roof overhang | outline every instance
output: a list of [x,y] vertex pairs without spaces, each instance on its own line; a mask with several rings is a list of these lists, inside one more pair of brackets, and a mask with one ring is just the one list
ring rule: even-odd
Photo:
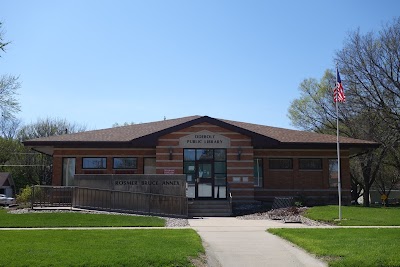
[[[30,140],[23,142],[25,146],[31,147],[34,150],[49,155],[53,155],[55,149],[60,148],[154,148],[158,145],[158,141],[161,136],[181,130],[202,123],[207,123],[219,126],[222,128],[242,134],[252,139],[252,146],[256,149],[336,149],[337,143],[299,142],[281,142],[273,138],[236,126],[224,121],[206,116],[202,116],[189,121],[178,124],[174,126],[139,137],[129,141],[92,141],[88,140],[84,141],[50,141],[42,140],[40,141]],[[340,143],[340,149],[350,150],[350,154],[358,154],[368,150],[376,148],[380,146],[380,144],[372,142],[367,143]]]

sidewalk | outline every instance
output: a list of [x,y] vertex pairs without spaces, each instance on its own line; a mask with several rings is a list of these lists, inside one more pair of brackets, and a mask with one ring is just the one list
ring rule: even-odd
[[327,266],[327,264],[319,260],[288,242],[267,232],[266,229],[271,227],[278,228],[310,228],[301,224],[285,224],[280,222],[268,220],[241,220],[231,217],[204,217],[206,218],[189,219],[190,226],[198,232],[202,239],[206,250],[208,265],[212,267],[219,266],[225,267],[240,266],[252,267],[261,266],[305,266],[309,267],[316,266]]

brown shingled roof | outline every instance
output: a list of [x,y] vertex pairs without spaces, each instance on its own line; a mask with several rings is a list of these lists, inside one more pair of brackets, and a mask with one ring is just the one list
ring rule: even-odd
[[[336,135],[320,134],[318,133],[294,130],[274,127],[255,124],[226,120],[220,119],[223,121],[234,126],[245,129],[264,136],[267,136],[278,141],[282,143],[336,143],[337,139]],[[345,137],[340,136],[340,143],[359,144],[376,144],[375,142],[357,139]]]
[[175,119],[165,120],[153,122],[136,124],[105,129],[89,131],[77,133],[33,139],[23,142],[26,144],[45,142],[128,142],[141,137],[161,131],[186,122],[191,121],[201,116],[191,116]]
[[[81,145],[85,145],[95,144],[99,142],[103,144],[129,143],[133,145],[140,145],[145,142],[154,147],[159,136],[203,122],[208,122],[232,130],[240,132],[253,138],[253,143],[260,147],[282,146],[280,145],[288,146],[296,144],[320,144],[331,145],[336,144],[336,136],[303,131],[293,130],[248,123],[221,119],[217,119],[206,116],[190,116],[181,118],[152,122],[99,130],[41,138],[25,141],[24,144],[28,146],[48,146],[64,144],[65,148],[68,144],[77,143]],[[340,137],[340,143],[345,145],[368,146],[375,147],[379,145],[375,142],[362,140],[343,137]]]

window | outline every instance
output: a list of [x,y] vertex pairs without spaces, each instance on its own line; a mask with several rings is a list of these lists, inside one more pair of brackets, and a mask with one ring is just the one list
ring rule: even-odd
[[269,169],[276,170],[282,170],[293,169],[293,160],[291,159],[284,159],[272,158],[270,159],[269,160]]
[[213,158],[213,149],[197,149],[196,152],[196,160],[212,160]]
[[322,168],[322,159],[299,159],[299,169],[308,170],[321,170]]
[[63,177],[62,185],[65,186],[73,186],[74,184],[75,167],[76,159],[74,158],[63,158],[63,166],[62,179]]
[[226,150],[224,149],[215,149],[214,151],[214,155],[215,161],[226,161]]
[[106,169],[107,167],[107,160],[104,156],[103,158],[85,158],[81,159],[83,160],[82,168],[85,169]]
[[218,177],[222,184],[222,180],[225,176],[225,181],[226,179],[227,168],[226,163],[226,150],[224,149],[214,149],[214,171],[215,177]]
[[338,163],[337,159],[329,159],[329,183],[330,187],[337,187],[338,185]]
[[113,158],[113,168],[116,169],[137,169],[137,158],[131,157],[119,157],[117,158]]
[[187,161],[195,161],[195,149],[184,149],[184,160]]
[[254,176],[254,185],[258,187],[262,187],[263,185],[263,160],[261,159],[254,159]]

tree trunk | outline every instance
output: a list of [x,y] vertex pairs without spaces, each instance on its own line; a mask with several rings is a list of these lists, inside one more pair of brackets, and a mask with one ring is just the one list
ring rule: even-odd
[[370,188],[367,184],[364,188],[363,199],[363,206],[368,207],[370,207]]

